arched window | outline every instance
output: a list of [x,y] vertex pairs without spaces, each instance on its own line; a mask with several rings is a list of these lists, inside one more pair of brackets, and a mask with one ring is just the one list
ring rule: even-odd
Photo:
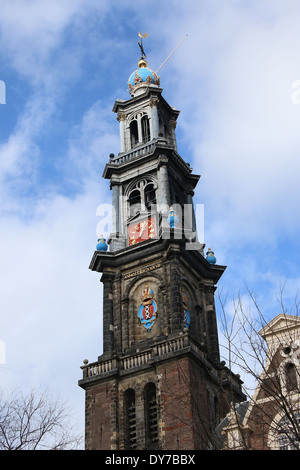
[[135,214],[139,211],[141,210],[141,194],[139,189],[135,189],[130,193],[129,200],[130,212],[130,216],[134,215]]
[[148,183],[145,188],[145,205],[147,209],[151,209],[151,205],[155,205],[156,203],[156,195],[154,185],[153,183]]
[[159,440],[158,437],[158,415],[156,393],[156,388],[154,383],[148,383],[144,389],[144,398],[145,420],[145,431],[146,449],[157,449]]
[[213,394],[215,393],[211,390],[207,390],[207,400],[208,418],[211,429],[214,430],[219,423],[220,421],[220,404],[218,398]]
[[147,178],[137,180],[134,186],[130,184],[130,189],[128,189],[128,208],[127,210],[128,218],[135,216],[139,212],[147,211],[151,211],[151,206],[156,206],[156,185],[154,181],[151,177]]
[[144,143],[149,141],[150,139],[150,129],[149,120],[147,116],[143,116],[141,120],[142,132],[142,139]]
[[287,391],[297,390],[297,373],[296,369],[295,364],[291,363],[288,363],[285,368],[286,386]]
[[291,412],[290,416],[283,418],[279,424],[278,431],[278,438],[277,436],[279,450],[299,450],[299,434],[300,414]]
[[139,141],[138,134],[138,125],[136,120],[132,120],[130,124],[130,134],[131,148],[135,146]]
[[135,393],[133,389],[129,389],[125,391],[124,396],[124,436],[125,450],[136,449],[137,444],[136,441],[136,416],[135,397]]

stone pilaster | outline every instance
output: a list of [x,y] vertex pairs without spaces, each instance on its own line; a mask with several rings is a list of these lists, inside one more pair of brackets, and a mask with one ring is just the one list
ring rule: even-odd
[[213,361],[218,362],[220,361],[219,350],[219,345],[217,325],[215,306],[214,293],[216,288],[213,286],[206,286],[205,289],[206,305],[207,319],[208,341],[209,356]]
[[111,273],[104,273],[101,278],[101,282],[103,283],[103,353],[111,353],[114,348],[114,330],[113,307],[113,285],[114,275]]

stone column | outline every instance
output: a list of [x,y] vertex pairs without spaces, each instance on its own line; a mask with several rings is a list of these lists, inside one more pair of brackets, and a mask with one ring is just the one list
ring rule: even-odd
[[159,134],[159,124],[158,111],[157,107],[159,100],[157,97],[152,97],[150,101],[151,113],[151,126],[152,130],[151,137],[153,139],[157,138]]
[[129,298],[126,298],[121,300],[121,310],[122,328],[121,349],[122,351],[126,350],[129,346],[130,345],[129,330],[129,316],[128,312],[129,306]]
[[119,218],[119,210],[120,212],[119,205],[119,185],[113,184],[112,187],[112,204],[114,211],[114,213],[112,219],[112,233],[114,234],[119,233],[120,229]]
[[160,156],[161,162],[161,164],[159,168],[158,175],[158,179],[159,183],[158,185],[159,191],[158,200],[158,204],[164,205],[169,207],[170,201],[170,195],[169,184],[168,171],[167,164],[166,160],[164,163],[164,156]]
[[172,319],[172,333],[184,330],[183,329],[183,315],[182,304],[181,285],[181,281],[179,269],[179,254],[172,250],[168,255],[170,270],[170,303]]
[[168,160],[166,156],[162,155],[159,158],[158,178],[157,201],[158,210],[162,216],[162,227],[166,232],[163,238],[169,238],[170,228],[166,221],[169,213],[170,205],[170,196],[169,181],[167,163]]
[[119,271],[115,273],[112,283],[113,308],[113,316],[114,338],[114,352],[118,354],[122,349],[123,327],[122,315],[121,296],[121,281],[122,279]]
[[117,183],[111,182],[112,196],[112,204],[113,208],[112,221],[112,230],[108,242],[110,246],[110,251],[115,251],[124,248],[126,245],[126,240],[124,232],[123,221],[124,216],[123,213],[124,208],[122,207],[125,203],[124,199],[121,194],[123,188]]
[[174,147],[177,152],[177,146],[176,135],[175,131],[177,123],[175,120],[170,120],[169,123],[171,130],[173,142]]
[[126,151],[125,138],[125,121],[126,115],[119,112],[117,118],[119,122],[120,141],[120,151],[121,153]]
[[205,298],[205,287],[203,283],[204,282],[200,282],[198,288],[198,293],[200,304],[197,308],[197,309],[199,316],[199,331],[200,329],[199,341],[201,345],[207,347],[208,336],[207,333],[208,328],[207,327],[206,315]]
[[111,273],[103,273],[101,280],[103,284],[103,353],[111,353],[114,348],[114,334],[113,311],[113,285],[114,275]]
[[208,344],[209,351],[209,355],[213,361],[218,362],[220,361],[219,350],[219,345],[217,325],[215,306],[214,293],[216,288],[213,286],[205,286],[206,309],[207,315]]

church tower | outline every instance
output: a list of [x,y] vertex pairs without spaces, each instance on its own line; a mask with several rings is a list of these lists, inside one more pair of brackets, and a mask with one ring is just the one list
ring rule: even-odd
[[202,449],[212,448],[214,437],[213,431],[221,418],[228,412],[230,402],[243,400],[240,380],[220,361],[214,292],[225,267],[215,264],[214,254],[209,249],[205,258],[204,245],[198,241],[193,200],[194,191],[200,177],[194,174],[190,165],[178,154],[175,130],[179,111],[169,105],[163,97],[159,77],[148,66],[141,43],[142,55],[137,69],[128,79],[130,98],[126,100],[118,99],[113,108],[119,122],[120,134],[120,153],[116,156],[111,154],[102,176],[110,182],[113,211],[113,229],[108,241],[100,239],[90,264],[90,270],[100,273],[103,286],[103,352],[94,363],[84,361],[82,378],[79,383],[86,393],[86,449],[125,450],[159,449],[163,450]]

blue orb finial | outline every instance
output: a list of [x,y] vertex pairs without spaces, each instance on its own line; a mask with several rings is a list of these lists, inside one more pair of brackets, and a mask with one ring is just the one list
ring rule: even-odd
[[138,69],[131,74],[128,80],[128,86],[130,94],[134,95],[136,91],[143,87],[147,87],[151,85],[160,86],[160,80],[156,73],[148,67],[147,61],[143,58],[141,58],[138,63]]
[[210,249],[212,248],[209,248],[206,254],[207,256],[206,255],[206,259],[210,264],[214,264],[216,263],[216,259],[214,255],[214,252]]
[[100,239],[99,237],[96,247],[97,251],[106,252],[108,248],[108,246],[104,237],[103,239],[103,235],[100,235]]

